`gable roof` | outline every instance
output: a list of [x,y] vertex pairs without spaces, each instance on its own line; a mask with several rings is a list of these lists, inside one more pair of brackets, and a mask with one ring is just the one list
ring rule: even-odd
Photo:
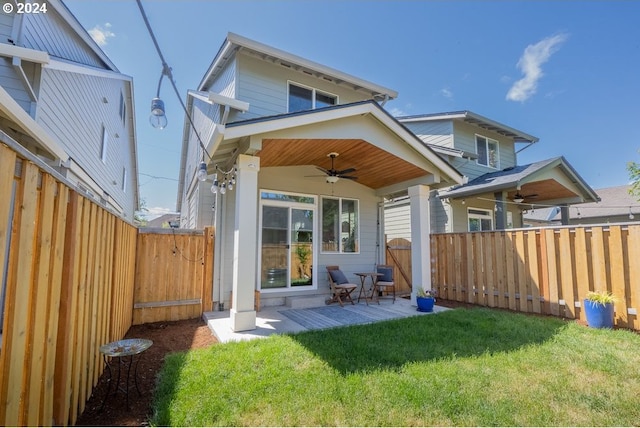
[[322,79],[331,81],[339,85],[346,85],[354,89],[370,93],[372,98],[380,101],[397,98],[398,93],[395,91],[365,80],[287,52],[258,42],[233,33],[228,33],[227,37],[217,53],[198,87],[199,91],[208,91],[216,76],[235,55],[239,51],[243,51],[274,63],[278,63],[286,67],[310,74]]
[[450,112],[427,114],[399,117],[398,120],[403,123],[448,120],[458,120],[469,123],[514,139],[515,142],[527,143],[532,144],[540,140],[538,138],[493,120],[467,110]]
[[472,180],[467,183],[447,191],[441,193],[440,198],[460,198],[468,196],[472,196],[484,193],[508,190],[518,188],[531,181],[540,174],[551,170],[557,167],[564,173],[579,190],[584,201],[599,201],[598,195],[580,176],[564,157],[559,157],[553,158],[525,165],[521,165],[482,175]]
[[[581,219],[598,218],[628,217],[632,213],[635,220],[640,219],[640,202],[637,197],[629,194],[630,185],[619,186],[597,189],[595,190],[601,201],[582,204],[578,207],[569,207],[569,217],[572,219],[583,218]],[[537,221],[560,221],[560,212],[554,207],[546,207],[527,212],[524,218]]]

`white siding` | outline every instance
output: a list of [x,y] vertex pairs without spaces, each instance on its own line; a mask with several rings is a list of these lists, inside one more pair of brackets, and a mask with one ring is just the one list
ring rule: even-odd
[[410,210],[409,200],[407,199],[399,202],[390,203],[385,206],[384,213],[384,233],[388,241],[389,240],[400,238],[411,241],[411,233]]
[[25,47],[46,52],[52,56],[78,63],[95,67],[106,68],[105,64],[86,44],[64,20],[53,7],[49,7],[47,13],[33,14],[24,14],[23,30],[20,39],[19,44]]
[[0,13],[0,43],[8,43],[8,39],[12,39],[13,23],[16,12],[9,14],[2,12],[4,13]]
[[[137,192],[136,161],[133,156],[129,138],[132,132],[131,113],[124,124],[119,114],[121,92],[127,93],[126,83],[122,80],[92,76],[44,68],[42,74],[42,82],[37,121],[54,137],[69,154],[96,182],[109,195],[123,208],[126,218],[132,220]],[[101,153],[103,138],[103,125],[108,137],[106,163],[101,162]],[[127,172],[126,190],[122,191],[123,167]],[[131,99],[127,96],[127,112],[132,112]]]

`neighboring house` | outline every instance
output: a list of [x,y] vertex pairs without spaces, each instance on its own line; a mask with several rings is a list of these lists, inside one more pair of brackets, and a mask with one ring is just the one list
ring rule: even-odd
[[[569,224],[576,225],[619,223],[627,223],[640,220],[640,202],[637,197],[629,194],[630,185],[610,187],[595,190],[601,201],[569,207]],[[560,206],[540,206],[527,210],[524,214],[525,226],[544,226],[561,224]]]
[[153,219],[148,221],[145,225],[145,227],[150,228],[180,228],[180,215],[176,213],[172,214],[165,214]]
[[[465,232],[523,227],[522,213],[536,204],[566,206],[598,201],[598,196],[562,156],[526,165],[517,165],[517,153],[537,142],[538,138],[469,111],[454,112],[403,117],[397,119],[463,174],[468,180],[465,184],[442,190],[435,189],[431,193],[431,232]],[[407,238],[409,221],[408,201],[400,196],[387,205],[387,229],[389,238]],[[566,207],[564,221],[568,222]]]
[[[185,120],[178,202],[183,227],[202,227],[211,223],[212,213],[216,230],[214,301],[227,305],[232,292],[231,325],[237,331],[255,328],[254,292],[259,291],[262,305],[282,304],[293,297],[304,298],[327,294],[326,265],[339,265],[352,279],[355,272],[369,271],[384,260],[383,206],[389,195],[408,194],[412,216],[412,249],[414,286],[429,286],[430,270],[420,260],[429,259],[429,193],[431,188],[448,187],[463,183],[463,175],[383,109],[382,104],[398,95],[395,91],[234,34],[229,34],[196,90],[189,92],[187,102],[190,120]],[[208,181],[198,181],[201,162],[204,169],[200,175]]]
[[48,0],[39,4],[47,10],[28,14],[12,12],[0,14],[0,130],[11,140],[37,156],[75,185],[79,191],[128,221],[133,222],[134,211],[138,209],[138,179],[133,100],[133,82],[131,77],[123,75],[99,47],[60,0]]

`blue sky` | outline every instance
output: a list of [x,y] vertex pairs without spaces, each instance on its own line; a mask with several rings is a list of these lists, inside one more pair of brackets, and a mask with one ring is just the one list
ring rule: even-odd
[[[385,106],[394,114],[408,115],[469,110],[538,137],[540,141],[519,154],[518,163],[523,164],[563,155],[594,189],[628,183],[627,161],[640,161],[640,30],[640,2],[636,1],[337,1],[218,0],[214,1],[145,0],[143,5],[184,100],[187,90],[196,88],[228,32],[233,32],[398,91],[399,97]],[[147,120],[162,68],[135,1],[65,0],[68,7],[122,72],[134,78],[141,197],[145,199],[151,216],[175,209],[180,152],[184,115],[168,81],[163,82],[161,93],[167,107],[168,127],[163,130],[152,129]]]

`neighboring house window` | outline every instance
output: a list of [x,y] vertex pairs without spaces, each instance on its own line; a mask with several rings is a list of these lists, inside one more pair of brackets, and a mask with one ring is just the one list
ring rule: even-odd
[[120,98],[119,111],[119,115],[123,123],[124,125],[126,121],[126,106],[124,94],[121,91]]
[[337,104],[337,96],[319,91],[313,88],[300,86],[295,84],[289,83],[288,112],[292,112],[308,110],[335,105]]
[[358,200],[342,198],[322,197],[322,252],[355,253],[359,251],[358,227],[359,223]]
[[485,137],[476,134],[476,148],[478,156],[477,163],[483,165],[487,166],[492,168],[499,169],[499,158],[498,141]]
[[492,212],[488,210],[483,210],[479,209],[469,208],[468,211],[468,226],[469,232],[486,231],[493,230],[493,219]]
[[125,169],[123,166],[122,173],[122,191],[125,192],[126,192],[127,173],[126,167]]
[[106,163],[107,158],[108,138],[108,134],[105,127],[103,125],[102,130],[102,136],[101,155],[101,159],[103,163]]

